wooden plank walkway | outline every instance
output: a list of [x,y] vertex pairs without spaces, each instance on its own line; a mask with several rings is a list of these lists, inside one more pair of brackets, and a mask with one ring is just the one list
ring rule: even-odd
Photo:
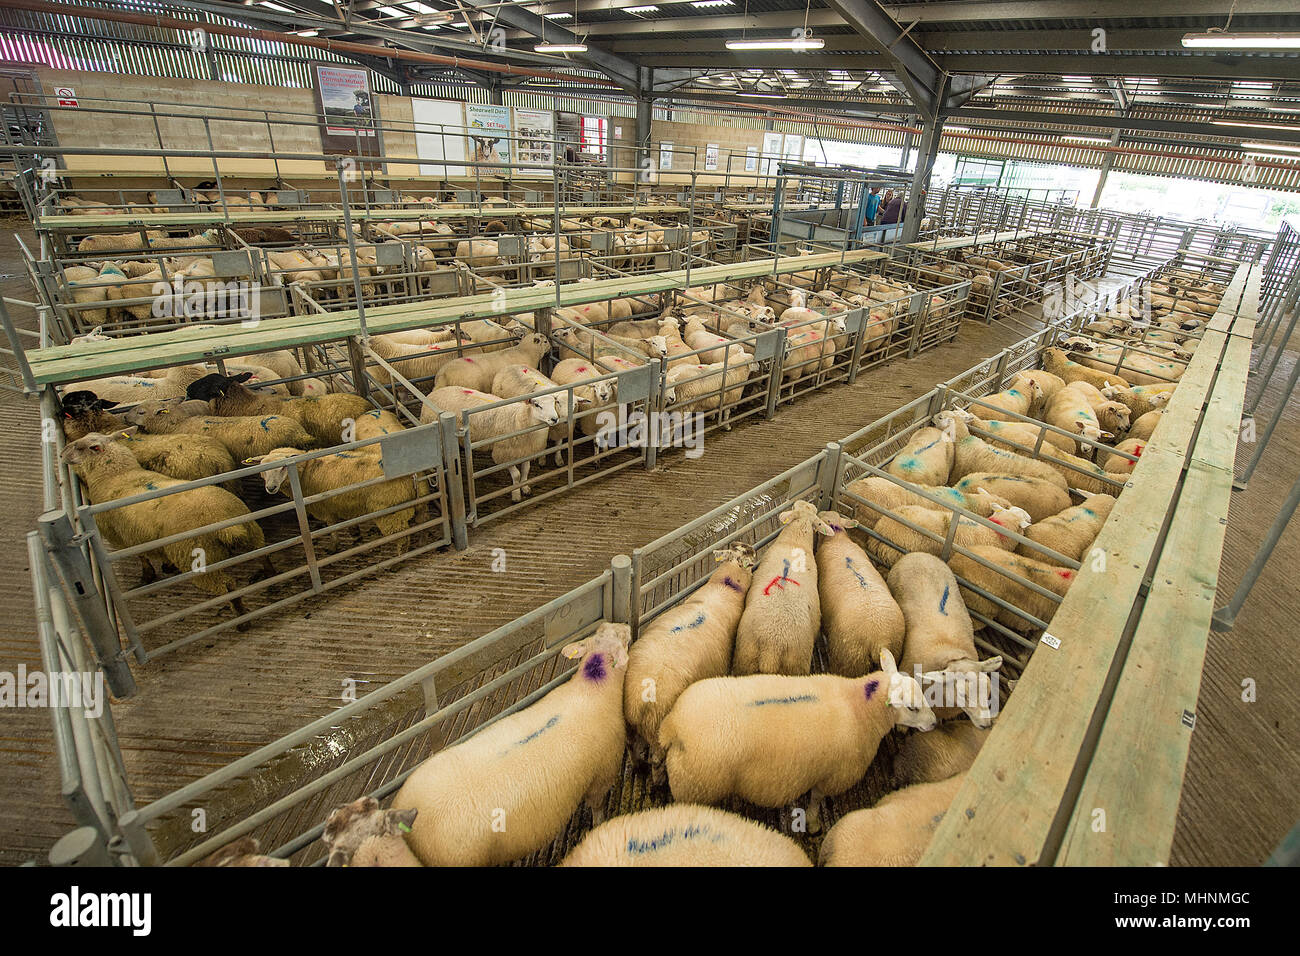
[[906,247],[920,251],[949,251],[986,243],[1014,241],[1034,236],[1050,234],[1058,230],[1039,228],[1035,229],[1008,230],[997,232],[987,232],[973,235],[923,241],[906,244]]
[[[337,340],[362,334],[358,311],[353,309],[312,316],[293,316],[262,322],[254,327],[231,325],[208,329],[186,329],[31,351],[27,355],[36,385],[58,384],[216,358],[230,358],[255,352]],[[648,275],[565,284],[557,287],[535,287],[505,290],[503,298],[495,293],[366,308],[366,329],[373,335],[466,320],[489,318],[689,287],[687,270],[674,270]],[[881,251],[863,249],[807,256],[757,259],[690,269],[690,287],[874,261],[889,257]]]

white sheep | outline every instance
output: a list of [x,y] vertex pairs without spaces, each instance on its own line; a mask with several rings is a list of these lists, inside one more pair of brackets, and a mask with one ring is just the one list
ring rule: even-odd
[[1116,384],[1104,384],[1100,389],[1101,394],[1107,399],[1121,402],[1129,408],[1131,420],[1135,421],[1152,411],[1164,408],[1173,396],[1176,386],[1172,384],[1158,385],[1141,385],[1129,387]]
[[[955,553],[948,560],[953,572],[965,581],[995,596],[1015,608],[1044,622],[1049,622],[1060,602],[1010,578],[1013,573],[1063,599],[1078,572],[1033,558],[998,549],[977,546],[969,550],[991,564],[992,568],[966,555]],[[1008,628],[1027,633],[1039,627],[1021,614],[1004,608],[975,593],[963,584],[961,593],[966,605],[971,611],[996,620]]]
[[1017,387],[1013,387],[980,400],[976,406],[979,416],[990,419],[1000,419],[999,413],[1012,413],[1016,415],[1027,416],[1031,409],[1042,403],[1044,396],[1044,389],[1031,377],[1023,377],[1017,383]]
[[1102,436],[1102,431],[1087,394],[1083,389],[1071,384],[1058,391],[1046,405],[1044,409],[1044,418],[1047,423],[1068,432],[1075,433],[1092,441],[1099,441]]
[[972,473],[981,472],[1036,477],[1058,485],[1063,489],[1068,487],[1064,478],[1047,463],[993,446],[976,436],[971,435],[964,421],[953,411],[942,411],[934,417],[935,423],[944,434],[945,439],[952,442],[952,470],[945,480],[960,488],[959,480]]
[[830,672],[847,677],[862,676],[872,671],[879,661],[881,649],[887,650],[896,657],[901,654],[905,629],[904,617],[881,576],[863,550],[847,533],[858,522],[833,511],[820,512],[819,518],[830,526],[833,534],[818,541],[816,552],[818,567],[817,580],[823,628],[826,637]]
[[535,703],[488,726],[480,732],[431,756],[416,768],[393,799],[392,809],[420,811],[406,842],[425,865],[493,865],[511,861],[548,845],[560,832],[584,800],[598,823],[603,815],[603,802],[621,768],[624,753],[623,690],[630,630],[627,625],[602,623],[591,637],[564,646],[562,655],[580,661],[574,676]]
[[[1101,467],[1109,473],[1120,474],[1131,474],[1137,462],[1118,454],[1110,454],[1106,458]],[[1140,459],[1147,445],[1146,440],[1131,438],[1114,445],[1116,452],[1122,452],[1135,458]]]
[[941,686],[945,705],[934,710],[940,719],[946,719],[963,710],[978,727],[990,727],[994,716],[993,684],[989,675],[1001,666],[1000,656],[980,662],[974,643],[974,628],[952,569],[935,556],[918,552],[906,555],[895,563],[888,576],[888,584],[904,616],[907,627],[901,667],[904,672]]
[[615,817],[588,833],[561,863],[562,867],[725,867],[748,866],[811,867],[811,861],[794,840],[768,827],[734,813],[701,805],[676,804]]
[[714,804],[734,795],[762,807],[785,807],[811,789],[807,823],[810,833],[820,829],[820,798],[843,793],[862,778],[875,757],[880,742],[897,725],[931,730],[937,721],[917,680],[897,670],[890,651],[881,649],[881,670],[857,679],[825,674],[796,677],[770,674],[706,679],[687,688],[663,723],[659,740],[664,749],[670,787],[675,801]]
[[901,744],[894,761],[894,779],[897,786],[902,787],[920,783],[938,782],[964,772],[970,768],[991,731],[991,728],[981,728],[966,720],[944,722],[929,733],[909,735]]
[[309,448],[314,444],[312,437],[296,419],[281,415],[220,417],[201,414],[206,404],[199,401],[176,398],[162,401],[141,402],[123,416],[129,424],[138,425],[145,433],[162,434],[194,434],[205,435],[220,442],[237,462],[266,454],[276,448],[285,447]]
[[757,674],[809,674],[813,647],[822,623],[814,549],[814,531],[828,536],[835,533],[818,515],[817,508],[809,502],[800,500],[778,516],[785,526],[775,540],[768,546],[754,575],[746,599],[746,606],[737,630],[733,672],[738,675]]
[[755,561],[753,549],[741,542],[713,553],[721,564],[705,583],[682,603],[667,609],[644,628],[630,650],[625,692],[624,712],[628,723],[637,737],[635,741],[638,751],[647,753],[657,779],[662,771],[663,753],[658,743],[660,724],[684,689],[696,681],[726,674],[730,665],[737,626],[743,611]]
[[518,344],[506,349],[454,359],[440,368],[436,376],[435,385],[437,389],[455,386],[489,392],[495,375],[508,365],[521,364],[537,369],[541,359],[550,349],[550,339],[539,333],[531,333],[524,336]]
[[819,851],[819,865],[831,867],[896,867],[917,865],[928,847],[938,826],[965,780],[964,773],[939,782],[917,784],[889,794],[872,807],[846,814],[828,831]]
[[[1014,550],[1016,542],[995,530],[954,512],[941,511],[915,506],[903,506],[897,509],[897,517],[887,516],[878,521],[874,530],[888,542],[871,538],[868,543],[868,552],[889,567],[904,553],[923,552],[937,556],[941,554],[953,519],[957,519],[957,528],[953,536],[953,543],[958,546],[969,547],[979,544]],[[1019,507],[995,507],[988,520],[1021,534],[1031,523],[1031,516]],[[910,522],[938,536],[938,540],[922,534],[903,522]]]
[[887,464],[885,470],[890,474],[916,484],[936,486],[946,484],[953,469],[956,442],[940,428],[927,426],[915,431],[903,447]]
[[[982,517],[990,517],[995,506],[1010,507],[1010,502],[980,489],[969,495],[950,487],[940,486],[920,486],[918,490],[939,498],[944,503],[937,503],[924,498],[917,492],[901,486],[885,478],[873,475],[853,481],[846,486],[846,491],[884,509],[895,510],[904,505],[914,505],[940,511],[951,510],[945,505],[962,508]],[[855,502],[855,518],[863,528],[873,528],[883,514],[868,504]]]
[[[1038,477],[990,472],[972,472],[956,482],[954,486],[960,492],[971,494],[981,489],[1010,502],[1013,507],[1023,511],[1029,521],[1040,521],[1069,507],[1071,503],[1070,495],[1062,485]],[[990,542],[976,542],[1006,547],[1005,542]],[[1012,524],[1013,530],[1021,530]]]
[[[1082,562],[1085,554],[1089,551],[1116,502],[1113,496],[1106,494],[1093,494],[1082,504],[1067,508],[1030,526],[1023,534],[1032,541],[1045,546],[1077,562]],[[1056,563],[1049,556],[1021,542],[1016,550],[1021,554],[1048,563]]]
[[1156,408],[1134,419],[1126,435],[1126,439],[1132,439],[1149,441],[1155,429],[1162,419],[1165,413],[1165,408]]

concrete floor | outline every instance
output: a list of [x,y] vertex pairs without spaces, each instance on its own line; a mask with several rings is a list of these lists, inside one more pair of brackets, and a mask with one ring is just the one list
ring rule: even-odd
[[[150,801],[338,707],[341,681],[355,679],[360,691],[391,680],[593,577],[606,567],[610,556],[642,545],[730,499],[1021,337],[1022,331],[970,324],[952,344],[868,373],[853,386],[836,386],[781,408],[776,419],[743,424],[728,434],[711,434],[698,461],[671,454],[656,470],[630,469],[475,532],[468,551],[426,556],[336,596],[310,600],[241,634],[227,633],[138,670],[140,694],[113,707],[136,799]],[[1300,815],[1297,791],[1296,702],[1283,691],[1300,666],[1276,635],[1289,633],[1298,610],[1295,589],[1284,579],[1300,553],[1300,526],[1292,526],[1233,633],[1212,635],[1173,861],[1191,865],[1260,863]],[[23,540],[39,509],[38,415],[35,403],[0,392],[0,409],[11,426],[0,430],[0,485],[7,490],[9,520],[0,525],[0,670],[39,666]],[[48,713],[6,710],[0,717],[0,862],[42,861],[50,845],[72,825],[58,795]],[[1300,408],[1291,407],[1250,489],[1235,499],[1221,578],[1225,601],[1288,487],[1300,437]],[[12,238],[0,238],[0,260],[6,272],[17,272]],[[1242,704],[1239,687],[1244,677],[1255,677],[1260,687],[1257,703]],[[492,572],[493,549],[506,549],[508,572]],[[28,297],[20,285],[9,285],[5,294]]]

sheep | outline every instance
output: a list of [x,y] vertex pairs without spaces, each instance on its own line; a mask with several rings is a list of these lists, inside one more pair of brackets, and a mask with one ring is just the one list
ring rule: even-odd
[[863,550],[846,532],[858,523],[833,511],[819,513],[819,518],[830,526],[833,534],[818,541],[816,552],[818,567],[817,582],[829,660],[829,672],[847,677],[859,677],[871,672],[879,661],[882,648],[896,657],[902,653],[905,622],[883,579]]
[[986,418],[997,419],[999,412],[1023,416],[1027,416],[1032,408],[1040,406],[1044,399],[1044,389],[1031,377],[1023,377],[1017,384],[1024,388],[1013,387],[981,399],[977,406],[981,415]]
[[[956,513],[908,505],[897,509],[898,517],[886,516],[876,524],[875,531],[888,541],[869,539],[867,551],[882,563],[890,567],[901,554],[912,552],[923,552],[937,556],[941,554],[953,519],[957,519],[957,529],[953,537],[954,544],[967,547],[979,544],[1014,550],[1015,542],[994,530]],[[1005,508],[995,507],[989,520],[1019,533],[1032,522],[1027,512],[1017,507]],[[907,526],[904,521],[920,526],[938,536],[939,540],[928,537]]]
[[[895,510],[904,505],[915,505],[937,511],[950,510],[943,504],[929,501],[916,492],[900,486],[886,478],[875,476],[869,476],[847,484],[846,491],[889,510]],[[920,486],[919,490],[938,497],[950,506],[963,508],[982,517],[990,517],[995,506],[1009,507],[1011,503],[980,489],[969,495],[950,487],[936,486]],[[855,516],[860,526],[873,529],[883,512],[873,509],[869,504],[855,503]]]
[[[434,378],[445,365],[473,350],[454,339],[425,343],[405,342],[378,336],[371,339],[371,350],[391,365],[396,372],[409,381],[418,382]],[[393,381],[392,373],[382,365],[376,364],[370,373],[380,384],[391,385]]]
[[1124,434],[1130,427],[1131,414],[1128,406],[1118,401],[1109,400],[1093,385],[1081,381],[1072,383],[1069,387],[1085,395],[1103,433],[1113,436]]
[[559,865],[563,867],[723,867],[746,866],[808,867],[813,864],[795,841],[773,829],[734,813],[700,805],[677,804],[615,817],[588,833]]
[[184,400],[179,398],[162,401],[142,402],[125,415],[126,420],[151,434],[197,434],[207,436],[221,443],[236,461],[266,454],[278,447],[310,447],[312,438],[295,419],[282,416],[212,417],[194,413]]
[[918,865],[943,818],[965,779],[964,773],[939,782],[917,784],[887,795],[872,807],[855,811],[844,816],[828,831],[819,851],[819,865],[830,867],[894,867]]
[[[954,484],[954,488],[968,494],[983,490],[1010,502],[1014,507],[1023,511],[1030,521],[1040,521],[1070,506],[1071,502],[1067,488],[1063,486],[1064,476],[1055,472],[1056,483],[1035,476],[1013,475],[990,472],[972,472]],[[1013,549],[1013,545],[999,545],[1008,547]]]
[[743,675],[760,673],[800,675],[809,673],[813,646],[822,624],[814,553],[814,531],[830,537],[835,532],[818,514],[817,507],[806,501],[798,500],[778,516],[785,526],[766,550],[749,586],[744,611],[737,629],[733,673]]
[[1127,434],[1127,439],[1149,440],[1157,426],[1163,418],[1165,412],[1165,408],[1158,408],[1150,411],[1133,420]]
[[[95,523],[106,540],[118,550],[139,546],[251,513],[241,500],[222,487],[207,485],[100,512]],[[91,502],[101,504],[151,491],[182,486],[185,482],[141,468],[130,452],[105,434],[91,433],[67,445],[61,457],[84,483]],[[251,519],[217,530],[189,536],[140,555],[143,584],[155,580],[165,560],[178,569],[194,568],[196,557],[201,555],[204,569],[245,552],[258,550],[266,544],[261,527]],[[206,594],[223,595],[235,589],[235,581],[228,570],[203,570],[191,578],[195,587]],[[238,617],[246,613],[240,598],[230,601]],[[264,555],[263,568],[274,575],[274,569]]]
[[1040,478],[1066,489],[1065,480],[1050,466],[1041,461],[995,447],[970,434],[964,421],[952,411],[937,413],[933,420],[953,446],[952,469],[946,480],[952,482],[954,487],[960,487],[959,480],[972,473],[984,472]]
[[[998,597],[1005,602],[1042,621],[1049,622],[1059,603],[1010,578],[1006,574],[1015,574],[1063,598],[1076,576],[1076,572],[1034,558],[1012,553],[995,548],[975,547],[970,551],[994,565],[992,569],[963,554],[955,553],[948,560],[953,572],[968,582]],[[973,592],[963,584],[962,596],[971,611],[996,620],[1005,626],[1024,633],[1039,627],[1018,613],[1008,610]]]
[[1056,375],[1068,383],[1078,380],[1084,381],[1104,390],[1108,384],[1127,388],[1130,383],[1124,378],[1112,372],[1108,373],[1084,366],[1069,359],[1065,351],[1059,348],[1049,348],[1044,351],[1042,363],[1044,370]]
[[[974,645],[974,627],[966,606],[961,599],[953,569],[933,555],[918,552],[905,555],[895,563],[886,580],[905,618],[906,630],[901,668],[903,672],[944,687],[944,701],[957,704],[938,708],[934,712],[939,719],[946,719],[963,710],[977,727],[989,727],[993,722],[994,686],[990,677],[1002,664],[999,656],[980,661]],[[1006,553],[996,548],[980,549]],[[953,695],[953,689],[966,692]]]
[[1053,396],[1044,409],[1044,417],[1046,422],[1065,431],[1078,434],[1093,441],[1099,441],[1102,436],[1101,428],[1089,402],[1086,393],[1072,385],[1068,385]]
[[185,395],[189,386],[209,374],[209,370],[200,364],[171,367],[163,378],[136,376],[116,376],[79,383],[81,389],[93,392],[98,398],[121,405],[151,400],[169,399]]
[[897,724],[930,731],[937,721],[917,680],[897,670],[892,653],[881,649],[881,669],[858,679],[825,674],[796,677],[770,674],[711,678],[693,684],[684,691],[661,726],[660,743],[665,750],[669,784],[675,802],[715,804],[733,795],[760,806],[783,808],[811,789],[807,818],[809,833],[820,830],[820,798],[841,794],[860,780],[874,759],[880,742]]
[[1055,448],[1044,447],[1041,451],[1042,460],[1055,469],[1068,483],[1070,487],[1088,493],[1102,493],[1118,495],[1129,479],[1128,473],[1110,473],[1091,461]]
[[[1108,473],[1121,474],[1131,474],[1137,462],[1118,454],[1112,454],[1107,456],[1102,466]],[[1147,444],[1146,440],[1138,439],[1128,439],[1115,446],[1116,452],[1122,452],[1140,459]]]
[[248,372],[226,376],[211,374],[191,384],[186,393],[188,398],[209,401],[215,414],[225,416],[280,416],[295,420],[311,436],[308,443],[286,442],[284,446],[305,447],[315,442],[324,447],[344,442],[343,433],[349,421],[354,422],[374,408],[370,403],[359,396],[346,393],[332,393],[317,397],[285,398],[250,389],[244,383],[249,379]]
[[562,648],[563,657],[581,660],[573,676],[532,705],[495,722],[468,739],[435,753],[416,768],[393,799],[392,809],[420,811],[406,842],[425,865],[490,865],[509,862],[545,846],[558,835],[584,799],[598,825],[603,815],[603,801],[620,771],[624,752],[623,691],[631,633],[627,625],[602,622],[593,635]]
[[669,369],[665,379],[667,386],[673,390],[673,396],[667,403],[682,414],[710,412],[726,405],[721,416],[725,429],[730,429],[728,420],[732,408],[742,397],[745,385],[753,371],[752,356],[743,350],[738,358],[734,356],[727,361],[705,365],[693,364],[679,364]]
[[362,797],[332,810],[324,824],[321,840],[327,852],[326,867],[350,866],[355,867],[418,867],[422,865],[407,845],[403,833],[409,833],[418,813],[416,809],[382,810],[374,797]]
[[[1095,541],[1116,502],[1113,496],[1106,494],[1093,494],[1082,504],[1070,507],[1030,526],[1022,535],[1049,548],[1076,562],[1081,562]],[[1048,563],[1057,563],[1049,556],[1021,542],[1017,548],[1018,553]]]
[[900,746],[894,761],[894,783],[900,787],[948,779],[969,769],[988,736],[990,729],[978,727],[969,721],[960,720],[941,724],[929,733],[909,735]]
[[516,345],[502,350],[454,359],[439,369],[435,378],[435,388],[459,387],[488,392],[497,373],[508,365],[521,364],[534,368],[538,367],[541,359],[550,349],[550,339],[539,333],[530,333],[522,338]]
[[155,239],[166,237],[166,232],[162,230],[147,230],[143,240],[138,232],[115,234],[94,234],[86,236],[78,243],[77,251],[81,253],[94,253],[136,251],[144,250]]
[[658,744],[661,722],[686,687],[697,681],[726,674],[731,662],[737,626],[742,613],[756,558],[753,549],[741,542],[713,553],[720,565],[704,584],[684,601],[664,611],[644,628],[631,648],[625,686],[624,714],[634,734],[635,751],[647,754],[657,780],[661,777],[664,755]]
[[1175,389],[1174,384],[1156,385],[1126,386],[1112,384],[1101,387],[1101,393],[1105,398],[1123,403],[1130,409],[1131,420],[1135,421],[1152,411],[1164,408],[1172,397]]
[[1058,391],[1065,386],[1066,382],[1059,376],[1041,369],[1028,369],[1019,371],[1013,375],[1009,383],[1011,387],[1023,391],[1032,391],[1036,387],[1043,397],[1035,404],[1031,406],[1031,414],[1035,414],[1040,411],[1043,403]]
[[[424,519],[425,506],[413,504],[420,494],[411,476],[383,480],[385,473],[375,446],[367,446],[360,449],[298,461],[297,468],[304,498],[319,498],[306,504],[308,514],[328,526],[364,517],[375,527],[381,536],[396,535],[408,529],[414,516],[421,523]],[[282,490],[292,497],[292,492],[285,485],[289,478],[289,465],[266,469],[261,474],[267,494],[273,495]],[[303,450],[291,447],[279,447],[264,455],[247,458],[244,464],[268,464],[303,455]],[[397,556],[403,555],[410,547],[411,537],[408,533],[397,541]],[[394,511],[389,510],[408,503],[413,506]],[[352,487],[366,482],[375,482],[362,488]]]
[[[556,388],[557,383],[540,372],[525,365],[508,365],[497,373],[493,380],[491,393],[504,399]],[[554,393],[559,421],[548,433],[548,442],[556,444],[556,464],[563,464],[563,445],[570,439],[570,393],[565,391]],[[575,413],[577,408],[590,404],[590,397],[579,393],[575,389],[572,402]]]
[[991,436],[983,440],[996,447],[1020,453],[1013,445],[1019,445],[1031,449],[1038,446],[1040,433],[1044,444],[1051,444],[1072,454],[1077,448],[1077,442],[1071,438],[1029,422],[1016,421],[982,420],[964,409],[951,409],[967,423],[968,428],[973,427],[989,432]]
[[[548,440],[549,429],[560,421],[555,395],[542,395],[504,405],[469,418],[471,443],[489,442],[493,461],[497,464],[511,463],[508,468],[512,481],[511,497],[514,502],[522,501],[522,494],[532,494],[527,482],[532,460],[544,453]],[[501,401],[501,397],[468,388],[447,387],[433,390],[427,397],[437,409],[455,413]],[[421,414],[421,423],[426,424],[434,420],[436,413],[426,405]]]
[[885,469],[889,474],[916,484],[936,486],[946,484],[953,469],[956,442],[940,428],[926,426],[913,433],[904,446],[889,462]]
[[[362,441],[372,438],[396,433],[406,430],[398,416],[392,412],[382,409],[373,409],[355,418],[351,436],[351,441]],[[370,451],[379,451],[378,446],[366,446]],[[347,428],[344,432],[346,437]]]

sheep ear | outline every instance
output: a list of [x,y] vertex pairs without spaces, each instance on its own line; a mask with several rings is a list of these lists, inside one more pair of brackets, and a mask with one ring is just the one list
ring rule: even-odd
[[584,656],[589,646],[589,641],[585,639],[566,645],[560,652],[562,656],[571,659],[578,659]]
[[260,464],[266,456],[256,456],[254,457],[250,457],[243,460],[242,464],[249,465]]
[[138,433],[139,429],[139,425],[132,425],[117,431],[114,436],[116,438],[124,438],[129,437]]
[[778,519],[782,525],[787,524],[792,521],[795,515],[793,510],[789,510],[782,512],[778,515]]
[[892,678],[898,672],[895,660],[892,653],[886,648],[880,650],[880,662],[882,671],[888,676]]

